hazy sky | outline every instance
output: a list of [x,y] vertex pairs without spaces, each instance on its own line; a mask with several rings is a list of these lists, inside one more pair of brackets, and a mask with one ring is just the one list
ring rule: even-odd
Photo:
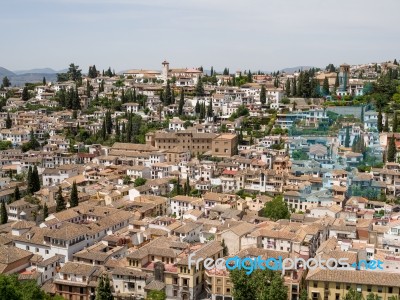
[[324,67],[329,63],[339,64],[345,62],[351,64],[400,59],[400,0],[183,0],[11,0],[0,3],[2,36],[0,44],[0,66],[13,70],[47,67],[58,69],[66,68],[71,62],[80,65],[85,73],[89,65],[95,64],[99,70],[110,66],[117,71],[136,68],[161,69],[161,62],[166,58],[172,67],[196,67],[201,65],[207,70],[212,66],[219,71],[228,66],[232,72],[237,69],[272,70],[301,65],[310,65]]

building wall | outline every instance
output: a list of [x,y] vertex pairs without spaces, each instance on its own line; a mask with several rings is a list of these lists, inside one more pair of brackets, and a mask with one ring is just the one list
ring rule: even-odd
[[[387,300],[389,296],[398,296],[400,291],[399,292],[399,287],[392,287],[392,294],[389,287],[379,286],[380,285],[369,286],[362,284],[339,283],[333,282],[329,282],[313,281],[307,280],[306,284],[307,284],[308,295],[311,300],[335,300],[342,299],[347,293],[349,288],[360,291],[366,300],[368,294],[371,292],[380,296],[382,300]],[[372,288],[369,292],[368,288]]]

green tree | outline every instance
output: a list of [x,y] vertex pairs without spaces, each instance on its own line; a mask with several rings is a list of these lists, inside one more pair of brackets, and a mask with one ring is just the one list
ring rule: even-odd
[[378,113],[378,118],[377,123],[378,131],[381,132],[383,131],[383,122],[382,113],[380,109]]
[[344,145],[346,148],[350,147],[350,126],[347,126],[346,129],[345,138]]
[[210,99],[207,109],[207,116],[208,118],[212,118],[214,113],[213,110],[212,100]]
[[285,84],[285,88],[286,96],[289,97],[291,96],[291,85],[290,81],[291,83],[290,79],[287,79]]
[[195,113],[198,114],[200,114],[201,109],[199,101],[196,101],[195,109]]
[[164,105],[167,106],[171,104],[172,102],[172,95],[170,85],[170,81],[168,80],[166,85],[165,92]]
[[0,224],[6,224],[8,221],[8,215],[5,203],[4,201],[1,202],[0,213]]
[[185,103],[184,98],[184,92],[183,87],[181,90],[179,103],[178,106],[178,115],[181,116],[183,115],[183,108]]
[[262,105],[265,105],[266,103],[266,90],[265,85],[263,85],[261,86],[260,97],[260,101]]
[[338,88],[339,86],[339,76],[337,72],[335,82],[335,88]]
[[394,135],[390,138],[387,153],[387,161],[390,162],[395,162],[396,160],[397,149],[396,148],[395,139]]
[[147,295],[147,299],[145,300],[166,300],[166,295],[164,291],[159,291],[151,290]]
[[29,100],[30,97],[29,92],[27,87],[26,86],[23,88],[22,95],[22,100],[26,101]]
[[12,127],[12,122],[9,112],[7,113],[6,124],[6,128],[9,129]]
[[70,207],[74,207],[78,206],[79,202],[78,192],[77,188],[76,181],[74,181],[72,186],[70,198]]
[[372,292],[368,294],[366,300],[380,300],[380,297],[378,295],[374,294]]
[[48,208],[47,204],[45,203],[43,207],[43,217],[45,220],[48,216],[49,215]]
[[135,179],[134,184],[135,187],[141,186],[145,184],[147,180],[144,178],[139,177]]
[[81,70],[80,70],[78,65],[76,65],[73,63],[72,62],[69,66],[67,73],[68,79],[76,82],[79,84],[81,84],[82,79],[82,75]]
[[10,87],[11,85],[11,83],[7,76],[3,77],[2,83],[3,87]]
[[246,270],[235,269],[230,272],[230,277],[233,284],[233,296],[235,299],[246,300],[287,300],[287,288],[284,284],[284,282],[279,273],[269,270],[262,270],[258,269],[253,271],[250,275],[246,275]]
[[43,77],[42,82],[42,83],[45,87],[46,83],[46,79],[47,78]]
[[389,132],[389,123],[388,112],[386,112],[385,115],[385,122],[383,130],[385,132]]
[[184,193],[185,195],[189,195],[191,191],[189,176],[187,176],[186,181],[184,187]]
[[300,294],[299,300],[309,300],[308,296],[307,291],[306,289],[302,289],[301,293]]
[[33,186],[32,171],[32,167],[30,166],[28,167],[27,182],[27,193],[32,195],[33,193]]
[[98,285],[96,291],[96,300],[110,300],[114,299],[113,295],[112,294],[110,283],[108,276],[102,276],[99,278]]
[[327,77],[325,77],[323,83],[323,95],[325,96],[329,95],[329,82]]
[[349,290],[343,299],[344,300],[363,300],[362,294],[358,292],[353,289],[350,288]]
[[392,124],[392,130],[393,132],[397,132],[398,122],[397,111],[395,111],[394,114]]
[[13,200],[14,199],[16,201],[21,199],[21,196],[20,191],[18,186],[17,184],[14,190]]
[[62,194],[62,190],[60,185],[59,187],[56,198],[56,212],[58,212],[62,211],[66,209],[66,204]]
[[290,213],[288,208],[286,204],[283,199],[283,196],[279,195],[273,198],[273,200],[266,203],[264,209],[264,216],[274,221],[282,219],[289,219],[290,217]]
[[205,96],[204,95],[204,89],[202,80],[201,76],[200,76],[197,83],[195,92],[197,97]]
[[40,178],[38,172],[37,166],[35,165],[32,171],[31,182],[32,180],[32,194],[40,190],[41,186],[40,182]]
[[92,78],[96,78],[98,76],[98,72],[95,65],[91,66],[89,66],[88,77]]

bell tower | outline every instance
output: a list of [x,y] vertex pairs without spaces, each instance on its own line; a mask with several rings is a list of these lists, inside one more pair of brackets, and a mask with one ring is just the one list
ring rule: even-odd
[[166,84],[168,79],[169,67],[169,61],[168,63],[165,59],[162,63],[163,68],[162,71],[162,79],[164,82],[164,84]]

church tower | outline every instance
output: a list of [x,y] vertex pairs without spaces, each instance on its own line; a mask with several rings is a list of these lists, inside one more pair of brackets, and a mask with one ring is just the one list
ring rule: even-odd
[[163,67],[162,72],[162,79],[164,82],[164,84],[166,84],[168,79],[169,67],[169,61],[168,63],[165,59],[162,63]]

